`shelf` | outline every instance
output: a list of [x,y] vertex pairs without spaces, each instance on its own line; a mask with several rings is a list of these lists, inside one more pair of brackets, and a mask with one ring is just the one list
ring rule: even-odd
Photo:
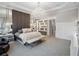
[[[48,20],[42,20],[38,21],[38,31],[41,32],[46,35],[47,34],[48,30],[47,32],[48,28]],[[44,33],[45,31],[46,33]]]

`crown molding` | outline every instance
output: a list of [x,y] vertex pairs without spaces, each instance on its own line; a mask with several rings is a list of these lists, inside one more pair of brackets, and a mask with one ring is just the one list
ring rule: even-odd
[[16,4],[12,5],[0,3],[0,7],[7,8],[8,9],[12,9],[10,10],[14,9],[25,13],[29,13],[30,15],[31,11],[28,10],[30,9],[26,8],[26,9]]

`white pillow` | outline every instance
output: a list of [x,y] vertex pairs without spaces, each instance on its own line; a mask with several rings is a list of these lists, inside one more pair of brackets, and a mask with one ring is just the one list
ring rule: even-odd
[[32,31],[32,29],[30,28],[24,28],[22,29],[23,33],[27,33]]

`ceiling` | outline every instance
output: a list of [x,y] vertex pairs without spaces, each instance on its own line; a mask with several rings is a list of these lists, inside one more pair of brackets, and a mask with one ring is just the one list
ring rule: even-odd
[[[55,3],[49,2],[41,2],[39,3],[41,8],[45,10],[52,9],[50,8],[55,8],[63,5],[67,3],[61,2],[60,3],[54,2]],[[26,7],[31,11],[33,11],[36,7],[37,9],[38,3],[39,2],[27,2],[29,3],[25,2],[19,2],[18,4],[24,6],[22,7]],[[18,3],[14,3],[16,4]]]
[[[46,11],[54,10],[64,8],[62,9],[67,8],[73,8],[78,6],[79,4],[76,2],[40,2],[40,7]],[[25,10],[31,12],[36,8],[37,8],[38,2],[0,2],[0,5],[6,6],[8,8],[15,9],[17,6],[17,9]]]
[[[40,2],[40,8],[42,8],[44,11],[45,12],[46,16],[44,18],[46,18],[46,17],[53,17],[53,16],[56,16],[58,13],[61,13],[62,14],[63,11],[68,11],[68,10],[72,10],[72,13],[69,12],[68,13],[70,13],[70,15],[72,15],[72,13],[74,13],[73,11],[74,11],[74,9],[76,9],[77,7],[79,7],[79,3],[78,2]],[[0,2],[0,6],[5,7],[10,9],[15,9],[16,10],[22,11],[26,13],[30,13],[31,14],[37,7],[38,4],[37,4],[38,2]],[[67,12],[66,13],[67,13]],[[67,15],[67,14],[66,14]],[[59,16],[58,17],[59,17]],[[42,18],[42,17],[41,18]]]

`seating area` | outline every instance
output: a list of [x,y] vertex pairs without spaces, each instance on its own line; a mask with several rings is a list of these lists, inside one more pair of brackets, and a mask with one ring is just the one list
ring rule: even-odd
[[10,45],[9,45],[7,40],[4,38],[0,38],[0,56],[8,56],[8,54],[7,53],[10,47]]

